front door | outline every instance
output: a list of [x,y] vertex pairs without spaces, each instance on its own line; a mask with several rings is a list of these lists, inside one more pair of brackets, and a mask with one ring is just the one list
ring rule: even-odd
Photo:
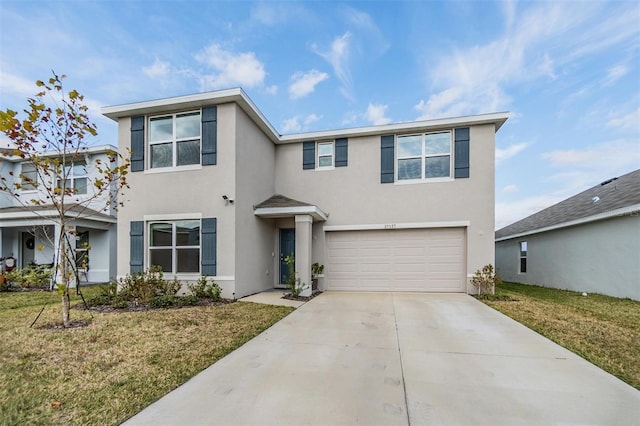
[[285,285],[287,284],[288,279],[290,271],[289,270],[289,265],[284,261],[287,256],[295,256],[295,228],[282,228],[280,231],[279,257],[280,261],[280,284]]
[[35,258],[34,245],[35,247],[35,240],[34,236],[27,232],[23,232],[21,238],[22,236],[22,268],[27,267],[29,264],[34,262]]

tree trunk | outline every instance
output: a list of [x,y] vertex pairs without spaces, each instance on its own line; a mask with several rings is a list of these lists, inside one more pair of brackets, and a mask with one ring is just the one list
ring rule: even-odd
[[65,328],[70,326],[70,297],[68,288],[65,288],[63,292],[62,293],[62,312],[63,324]]

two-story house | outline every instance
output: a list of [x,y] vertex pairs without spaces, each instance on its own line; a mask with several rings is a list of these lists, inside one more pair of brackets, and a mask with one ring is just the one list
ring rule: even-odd
[[288,272],[285,256],[295,254],[296,272],[304,285],[311,283],[311,265],[315,262],[325,265],[322,290],[471,292],[469,278],[478,268],[493,262],[495,133],[509,116],[503,113],[286,135],[279,135],[240,88],[102,108],[104,115],[118,122],[120,152],[132,149],[129,202],[119,211],[118,244],[118,276],[159,265],[167,275],[188,281],[203,275],[211,276],[223,287],[223,297],[240,297],[282,285]]
[[[56,219],[59,215],[43,187],[63,184],[59,176],[46,176],[38,171],[33,164],[16,155],[9,155],[0,158],[0,175],[5,178],[8,186],[13,189],[13,183],[20,183],[21,187],[17,194],[19,199],[0,190],[0,258],[14,257],[18,269],[30,265],[50,265],[54,263],[61,233],[60,226]],[[107,197],[97,196],[93,184],[98,175],[97,164],[109,164],[108,153],[117,151],[116,147],[109,145],[84,148],[71,158],[64,172],[66,188],[73,188],[74,194],[66,199],[68,205],[66,217],[68,234],[69,239],[82,273],[79,277],[80,281],[107,282],[116,276],[116,253],[117,219],[113,204],[107,204]],[[41,157],[59,158],[59,152],[40,153]],[[39,200],[37,205],[30,200]]]

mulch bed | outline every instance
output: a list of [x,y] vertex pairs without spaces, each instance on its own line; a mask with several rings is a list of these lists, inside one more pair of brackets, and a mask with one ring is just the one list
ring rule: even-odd
[[214,301],[210,299],[200,299],[196,304],[188,305],[181,305],[177,303],[173,306],[158,308],[150,307],[142,303],[129,302],[126,307],[115,307],[112,305],[97,305],[86,307],[83,303],[79,303],[71,307],[71,309],[86,310],[93,312],[103,313],[134,312],[138,312],[154,310],[160,310],[177,309],[201,306],[218,306],[233,303],[236,301],[229,299],[221,299],[217,301]]
[[306,302],[316,297],[323,293],[320,291],[316,291],[309,296],[302,296],[294,297],[290,294],[287,294],[281,297],[284,299],[298,301],[302,301]]

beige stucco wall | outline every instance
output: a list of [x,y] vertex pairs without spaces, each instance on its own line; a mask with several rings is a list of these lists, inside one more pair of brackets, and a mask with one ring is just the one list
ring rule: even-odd
[[[217,116],[217,165],[205,166],[192,170],[157,172],[148,170],[128,173],[128,181],[131,188],[124,197],[125,204],[118,213],[118,276],[129,274],[130,244],[129,234],[131,221],[144,220],[145,215],[160,215],[167,220],[188,217],[198,218],[217,217],[217,281],[223,289],[223,297],[231,297],[234,291],[235,269],[235,208],[224,203],[222,195],[234,196],[236,180],[235,168],[236,152],[236,105],[231,103],[218,105]],[[130,147],[130,118],[121,118],[119,122],[119,151],[123,152]],[[148,227],[145,231],[145,268],[147,264]],[[189,280],[197,277],[186,276],[177,276],[181,280]]]
[[[274,194],[275,165],[275,146],[245,113],[236,105],[236,181],[234,209],[236,216],[235,227],[236,297],[240,297],[268,289],[273,287],[273,276],[278,274],[278,269],[274,269],[273,242],[275,225],[273,220],[257,218],[254,214],[254,206],[270,197]],[[218,253],[226,249],[219,246]]]
[[[498,242],[495,245],[498,272],[503,280],[590,293],[599,293],[617,297],[627,297],[640,301],[640,216],[621,216],[615,218]],[[519,245],[520,241],[528,241],[527,273],[519,273]]]
[[[444,182],[394,183],[380,184],[380,135],[348,139],[348,166],[327,170],[302,170],[302,142],[278,146],[276,152],[276,192],[292,198],[315,204],[330,215],[325,225],[395,224],[468,221],[467,236],[467,274],[472,274],[484,265],[494,262],[494,167],[495,129],[493,124],[472,126],[470,130],[470,178],[449,180]],[[313,255],[314,261],[324,262],[325,243],[324,234],[316,224],[314,228]]]

